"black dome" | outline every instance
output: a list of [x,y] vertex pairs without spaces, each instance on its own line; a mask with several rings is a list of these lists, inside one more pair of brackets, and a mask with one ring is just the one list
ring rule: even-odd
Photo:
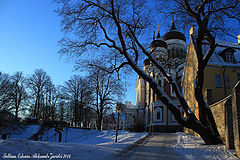
[[145,65],[143,66],[150,65],[150,60],[148,58],[144,60],[143,65]]
[[172,39],[177,39],[182,40],[186,42],[186,38],[183,33],[180,32],[176,29],[174,21],[172,21],[172,25],[170,31],[166,33],[163,37],[163,40],[166,40],[164,41]]
[[151,48],[162,47],[166,48],[167,50],[167,43],[164,41],[160,39],[156,39],[158,40],[154,40],[150,45]]
[[186,42],[186,38],[183,33],[180,32],[176,30],[173,30],[168,32],[163,36],[163,40],[166,40],[164,41],[172,39],[177,39],[182,40]]

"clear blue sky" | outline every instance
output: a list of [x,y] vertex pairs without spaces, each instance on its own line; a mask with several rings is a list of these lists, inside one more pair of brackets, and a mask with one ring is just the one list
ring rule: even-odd
[[[60,31],[60,19],[54,11],[56,5],[50,0],[0,0],[0,71],[11,74],[21,70],[24,74],[28,75],[33,73],[35,69],[43,69],[51,76],[52,80],[55,85],[62,84],[66,81],[73,75],[79,73],[73,71],[73,64],[61,58],[58,52],[59,47],[57,45],[58,40],[60,40],[63,34]],[[136,76],[131,77],[130,86],[125,100],[129,100],[135,105],[135,81]]]

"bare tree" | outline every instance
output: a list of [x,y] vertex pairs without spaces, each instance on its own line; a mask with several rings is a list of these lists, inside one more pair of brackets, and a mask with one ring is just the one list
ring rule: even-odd
[[42,108],[40,108],[40,114],[43,121],[53,121],[57,119],[57,105],[60,100],[60,94],[58,88],[54,86],[50,79],[46,84],[44,88],[44,90],[41,101],[42,101]]
[[75,127],[80,127],[83,122],[83,117],[84,109],[89,106],[87,105],[90,103],[91,97],[91,91],[89,87],[89,83],[87,79],[80,76],[74,75],[66,83],[65,81],[64,89],[66,94],[66,98],[71,105],[72,118],[72,125],[73,123]]
[[[118,66],[114,67],[111,71],[115,71],[127,65],[128,65],[147,82],[160,99],[174,115],[176,120],[185,127],[192,129],[200,135],[206,144],[215,144],[222,143],[209,107],[206,104],[201,93],[203,81],[203,71],[216,46],[215,39],[212,34],[212,30],[209,30],[209,25],[215,17],[211,15],[223,14],[230,18],[232,16],[239,17],[239,9],[234,9],[239,6],[238,1],[219,1],[216,6],[214,1],[205,0],[201,1],[176,0],[172,5],[183,9],[189,18],[195,19],[199,28],[197,42],[198,69],[196,85],[196,95],[200,107],[204,114],[200,120],[197,119],[196,115],[192,112],[185,99],[174,78],[168,74],[162,64],[158,62],[143,44],[146,33],[151,22],[151,17],[144,1],[133,0],[129,1],[111,0],[93,0],[71,1],[57,0],[60,5],[58,12],[62,18],[62,26],[66,36],[59,42],[62,46],[60,52],[64,54],[80,56],[82,54],[93,50],[100,55],[103,55],[96,49],[111,50],[115,50],[124,61]],[[138,57],[142,54],[146,55],[151,62],[165,77],[173,87],[177,97],[186,116],[187,117],[183,117],[180,110],[177,105],[172,102],[170,98],[160,87],[155,79],[144,72],[138,65]],[[201,45],[204,39],[209,42],[209,49],[205,57],[203,55]],[[217,26],[222,29],[221,23]]]
[[7,74],[0,72],[0,110],[3,110],[10,111],[14,108],[12,106],[13,102],[13,98],[12,100],[11,96],[13,89],[13,85],[12,85],[10,76]]
[[97,123],[97,129],[101,131],[102,122],[104,114],[106,113],[108,109],[112,107],[116,102],[120,100],[120,98],[124,96],[125,94],[124,87],[119,79],[117,79],[116,74],[109,74],[108,72],[104,71],[106,68],[103,70],[104,67],[96,68],[98,67],[92,67],[90,70],[90,77],[89,75],[90,84],[91,88],[92,88],[95,101],[94,104],[94,108],[97,114],[96,125]]
[[86,128],[93,128],[96,126],[94,125],[96,121],[95,122],[95,118],[94,118],[96,113],[93,107],[92,106],[91,104],[89,107],[88,105],[85,109],[84,107],[83,116],[83,127]]
[[25,87],[26,79],[24,77],[22,72],[16,72],[11,78],[12,88],[13,86],[13,91],[11,93],[11,97],[13,100],[14,101],[13,104],[15,111],[15,117],[16,121],[18,120],[18,116],[20,109],[24,109],[23,107],[27,106],[28,94],[26,90],[26,85]]
[[58,119],[61,121],[66,121],[66,115],[67,117],[66,113],[67,111],[66,107],[66,103],[64,101],[60,101],[58,104]]
[[34,102],[33,103],[33,117],[39,118],[40,116],[40,110],[43,105],[43,99],[44,87],[49,83],[50,79],[49,75],[44,71],[41,69],[37,69],[31,77],[29,77],[28,81],[28,85],[31,91],[32,98]]

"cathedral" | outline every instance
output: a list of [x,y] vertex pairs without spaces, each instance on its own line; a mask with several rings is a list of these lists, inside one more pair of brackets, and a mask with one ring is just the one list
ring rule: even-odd
[[[152,131],[168,132],[181,131],[182,127],[178,124],[170,110],[164,105],[156,94],[152,90],[147,82],[138,75],[136,82],[136,105],[139,109],[137,121],[144,124],[145,129]],[[172,19],[172,25],[169,31],[161,38],[160,33],[158,28],[157,36],[153,35],[153,40],[150,45],[150,52],[164,67],[169,74],[173,76],[181,89],[181,80],[184,68],[186,55],[186,38],[183,33],[177,30],[175,26],[175,23]],[[151,63],[149,59],[145,59],[143,63],[143,68],[146,73],[154,78],[162,88],[176,104],[180,104],[176,98],[175,94],[170,84],[156,67]]]

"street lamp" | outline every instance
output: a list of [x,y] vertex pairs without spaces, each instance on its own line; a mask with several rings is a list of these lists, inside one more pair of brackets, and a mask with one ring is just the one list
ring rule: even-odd
[[117,103],[116,104],[117,117],[116,126],[116,133],[115,142],[117,142],[118,131],[119,125],[119,116],[121,111],[122,113],[123,108],[123,104],[119,102]]

